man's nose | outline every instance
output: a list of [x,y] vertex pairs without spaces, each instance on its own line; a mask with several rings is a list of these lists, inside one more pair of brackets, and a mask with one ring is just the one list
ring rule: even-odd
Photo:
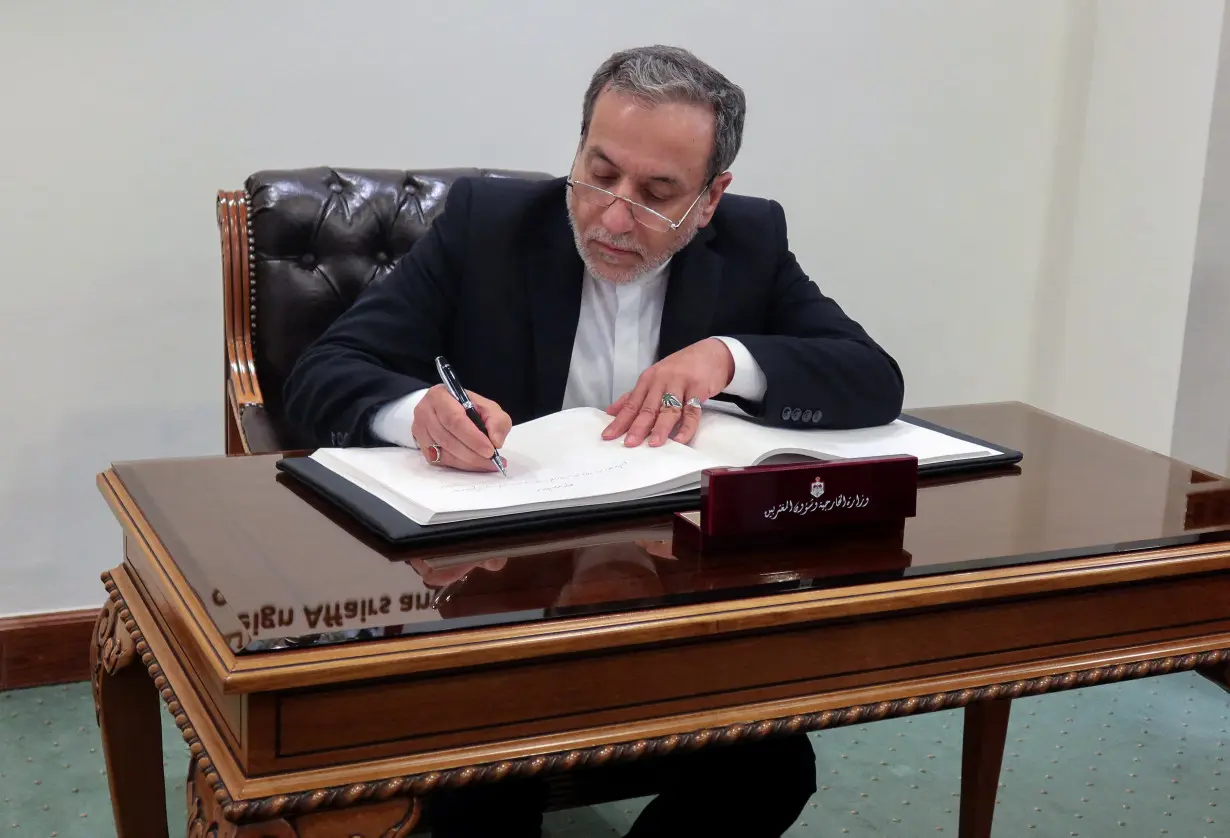
[[625,200],[615,200],[610,206],[605,209],[601,217],[602,224],[609,232],[615,235],[626,235],[634,229],[637,223],[632,215],[632,208]]

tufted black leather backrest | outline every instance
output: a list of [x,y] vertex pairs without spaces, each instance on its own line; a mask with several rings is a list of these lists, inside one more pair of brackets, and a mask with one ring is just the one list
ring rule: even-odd
[[299,435],[284,424],[281,388],[297,358],[355,299],[368,284],[382,279],[421,236],[443,208],[448,188],[460,177],[517,177],[544,179],[552,176],[542,173],[484,169],[441,169],[412,171],[320,168],[259,171],[244,181],[248,211],[252,303],[253,353],[264,405],[282,440],[293,443]]

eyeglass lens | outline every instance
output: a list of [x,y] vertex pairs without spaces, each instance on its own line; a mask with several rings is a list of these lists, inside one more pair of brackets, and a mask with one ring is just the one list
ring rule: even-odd
[[618,200],[622,200],[629,207],[635,220],[648,228],[660,232],[664,232],[671,229],[672,223],[663,217],[640,205],[579,181],[573,181],[574,190],[581,199],[589,203],[606,208]]

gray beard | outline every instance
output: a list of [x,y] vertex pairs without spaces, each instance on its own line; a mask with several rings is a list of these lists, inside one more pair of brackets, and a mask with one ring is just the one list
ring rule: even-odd
[[[614,275],[608,272],[604,263],[587,257],[583,239],[575,219],[569,198],[569,193],[565,191],[565,200],[568,219],[578,253],[589,273],[596,278],[615,284],[631,283],[642,277],[656,272],[693,239],[698,231],[696,224],[690,221],[685,233],[667,249],[653,259],[645,259],[640,272],[632,277]],[[613,242],[607,242],[615,246],[623,246]]]

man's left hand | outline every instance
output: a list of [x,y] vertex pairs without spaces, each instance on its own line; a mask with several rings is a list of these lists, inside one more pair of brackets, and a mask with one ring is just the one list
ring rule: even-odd
[[723,391],[734,375],[734,359],[724,342],[716,338],[709,338],[693,344],[664,358],[643,372],[632,391],[623,395],[607,409],[607,413],[615,417],[603,433],[603,439],[609,440],[624,435],[624,445],[635,448],[648,437],[650,446],[661,446],[669,438],[687,444],[698,429],[702,402]]

